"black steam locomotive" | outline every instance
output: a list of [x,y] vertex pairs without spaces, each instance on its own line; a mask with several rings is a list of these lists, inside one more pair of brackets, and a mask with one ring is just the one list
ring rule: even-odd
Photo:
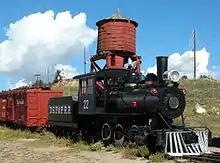
[[209,132],[206,130],[186,130],[183,124],[181,127],[173,125],[173,119],[182,116],[184,111],[186,102],[184,90],[179,89],[179,84],[180,74],[176,71],[168,71],[168,57],[157,57],[157,75],[153,74],[148,74],[145,76],[135,71],[128,69],[104,69],[98,72],[94,72],[81,75],[74,77],[79,83],[79,88],[78,95],[76,99],[71,96],[56,97],[49,100],[49,124],[58,132],[72,133],[77,134],[81,133],[85,137],[97,140],[101,140],[106,144],[112,143],[121,144],[127,142],[131,142],[140,145],[146,144],[151,149],[163,149],[165,153],[170,155],[199,154],[207,150],[208,144],[208,136]]

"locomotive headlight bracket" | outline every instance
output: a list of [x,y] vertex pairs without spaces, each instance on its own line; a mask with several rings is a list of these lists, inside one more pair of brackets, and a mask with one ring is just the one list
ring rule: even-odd
[[165,71],[162,76],[163,80],[166,81],[178,82],[181,78],[181,76],[179,72],[175,70],[170,70],[172,71]]

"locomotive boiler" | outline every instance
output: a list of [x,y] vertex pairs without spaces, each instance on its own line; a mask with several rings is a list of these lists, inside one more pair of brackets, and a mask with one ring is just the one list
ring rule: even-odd
[[[123,77],[112,80],[109,84],[109,91],[108,95],[106,112],[111,113],[137,113],[146,114],[146,119],[148,118],[154,128],[170,127],[168,122],[172,122],[172,119],[176,118],[182,115],[185,108],[185,95],[183,90],[178,89],[178,85],[177,81],[181,78],[177,71],[167,71],[167,57],[160,56],[162,57],[157,57],[157,75],[153,74],[149,74],[145,76],[138,72],[132,70],[127,72]],[[116,86],[110,83],[117,83]],[[158,118],[158,113],[159,115],[162,118]],[[159,122],[162,120],[161,124]]]

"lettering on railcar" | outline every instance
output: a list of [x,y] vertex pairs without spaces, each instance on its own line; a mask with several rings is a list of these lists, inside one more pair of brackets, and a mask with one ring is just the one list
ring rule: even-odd
[[6,116],[6,112],[4,111],[2,111],[2,118],[5,118]]
[[2,102],[5,103],[8,101],[6,99],[2,99]]
[[61,105],[63,106],[49,106],[49,114],[64,114],[65,115],[72,114],[72,110],[71,106]]
[[16,102],[18,105],[23,105],[24,103],[24,99],[17,99]]

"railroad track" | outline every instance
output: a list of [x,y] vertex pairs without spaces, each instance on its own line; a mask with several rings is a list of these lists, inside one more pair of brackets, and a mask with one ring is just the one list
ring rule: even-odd
[[196,160],[208,163],[210,162],[211,163],[220,163],[220,153],[214,152],[206,154],[199,156],[183,156],[182,158],[193,160]]

